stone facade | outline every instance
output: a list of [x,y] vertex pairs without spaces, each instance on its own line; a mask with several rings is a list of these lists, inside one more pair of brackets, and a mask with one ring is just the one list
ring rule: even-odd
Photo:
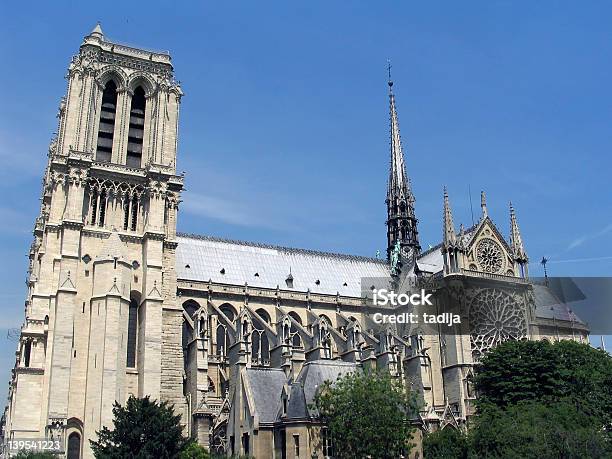
[[[60,105],[58,135],[52,141],[43,183],[41,213],[36,222],[30,260],[26,313],[10,389],[5,428],[8,438],[58,437],[76,451],[112,420],[112,401],[124,402],[130,394],[177,400],[181,395],[161,384],[162,376],[175,380],[182,364],[180,346],[162,360],[162,341],[163,317],[171,327],[176,314],[175,221],[184,177],[176,175],[175,166],[179,104],[182,92],[175,80],[169,55],[148,52],[109,42],[98,26],[86,37],[68,69],[68,90]],[[138,360],[128,361],[128,345]],[[89,448],[84,448],[84,456],[90,456]],[[138,335],[127,338],[137,328]]]
[[[272,246],[176,233],[176,227],[183,177],[176,174],[177,131],[181,89],[174,79],[170,55],[136,49],[108,41],[98,25],[85,39],[69,67],[67,96],[60,103],[58,136],[51,143],[42,192],[42,204],[31,247],[26,316],[19,341],[4,420],[5,438],[58,438],[63,444],[68,458],[91,457],[89,441],[103,425],[112,425],[112,402],[123,403],[130,394],[170,401],[181,416],[186,433],[216,452],[280,458],[331,457],[334,449],[310,404],[321,382],[364,367],[384,368],[419,393],[424,404],[418,419],[419,433],[449,425],[460,428],[473,413],[472,369],[484,352],[505,339],[588,339],[588,329],[563,303],[545,311],[553,292],[528,280],[528,259],[513,208],[510,212],[510,238],[506,240],[488,214],[483,193],[481,220],[471,228],[455,230],[448,194],[444,192],[442,244],[422,253],[419,245],[414,200],[405,167],[394,95],[390,81],[391,161],[388,195],[387,260]],[[470,330],[381,325],[374,321],[360,285],[368,278],[390,279],[402,292],[422,288],[433,289],[436,305],[454,305],[470,318]]]

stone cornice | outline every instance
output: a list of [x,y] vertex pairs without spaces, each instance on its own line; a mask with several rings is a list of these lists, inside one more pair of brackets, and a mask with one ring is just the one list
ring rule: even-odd
[[[357,297],[351,297],[323,294],[317,294],[310,292],[298,292],[279,289],[279,290],[248,286],[248,295],[252,298],[259,298],[268,299],[273,301],[279,301],[281,306],[286,306],[288,302],[302,302],[314,308],[321,306],[335,308],[340,304],[344,309],[354,307],[362,307],[366,306],[366,302],[365,298]],[[184,280],[178,279],[177,284],[178,290],[189,291],[200,293],[204,295],[212,294],[213,298],[224,295],[241,297],[245,296],[245,286],[199,281]]]
[[171,249],[176,249],[178,245],[178,241],[174,240],[164,240],[164,247]]
[[37,374],[41,375],[44,374],[44,369],[42,368],[28,367],[19,367],[19,366],[14,368],[15,373],[32,374]]
[[148,239],[162,241],[166,238],[165,233],[162,231],[149,229],[147,230],[146,230],[143,236],[143,239]]
[[82,221],[68,219],[64,219],[62,223],[62,227],[73,229],[80,230],[84,225]]

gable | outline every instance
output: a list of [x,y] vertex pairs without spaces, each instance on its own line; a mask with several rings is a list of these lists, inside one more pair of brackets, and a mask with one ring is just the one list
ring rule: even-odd
[[466,249],[466,268],[471,271],[475,271],[510,276],[516,276],[515,269],[510,247],[504,238],[489,217],[485,217],[480,223],[467,244]]

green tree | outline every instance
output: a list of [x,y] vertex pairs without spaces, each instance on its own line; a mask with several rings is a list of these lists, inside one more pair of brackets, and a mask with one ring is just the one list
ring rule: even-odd
[[98,441],[90,441],[92,449],[96,458],[112,459],[127,458],[177,458],[181,452],[189,445],[190,441],[182,436],[182,428],[180,424],[180,415],[175,415],[173,407],[164,402],[151,401],[148,396],[144,398],[136,398],[131,395],[124,408],[117,403],[113,406],[114,424],[113,431],[104,426],[101,431],[97,432]]
[[198,444],[194,441],[192,441],[183,449],[179,455],[179,459],[210,459],[211,457],[210,453],[202,446]]
[[408,442],[414,430],[410,423],[410,419],[417,411],[416,399],[413,394],[407,393],[400,381],[394,379],[386,372],[366,372],[359,371],[339,377],[335,382],[326,381],[320,388],[315,397],[314,404],[323,422],[327,424],[334,447],[335,457],[357,459],[369,457],[376,458],[396,458],[408,452],[413,445]]
[[423,440],[423,454],[426,459],[466,459],[468,456],[468,440],[466,434],[454,428],[446,427],[446,428],[427,434]]
[[[480,458],[517,457],[523,458],[552,459],[562,458],[571,459],[612,457],[612,444],[602,430],[597,420],[576,407],[575,402],[559,400],[552,404],[538,401],[528,401],[508,406],[504,408],[489,406],[477,416],[469,434],[469,457]],[[462,456],[445,456],[450,458]]]
[[546,341],[508,341],[488,352],[477,369],[475,383],[479,396],[478,405],[483,410],[489,405],[501,408],[529,400],[539,401],[570,400],[586,414],[599,418],[604,426],[612,423],[612,357],[605,352],[574,341],[566,340],[554,343]]

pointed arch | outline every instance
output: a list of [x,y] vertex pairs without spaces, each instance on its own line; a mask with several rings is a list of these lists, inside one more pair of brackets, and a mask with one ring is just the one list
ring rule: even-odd
[[66,457],[69,459],[80,459],[81,455],[81,436],[79,432],[74,431],[68,436]]
[[185,301],[182,306],[184,310],[189,316],[189,317],[193,319],[196,313],[200,308],[200,304],[196,301],[191,299],[186,301]]
[[295,320],[298,324],[302,325],[303,323],[301,318],[298,313],[294,311],[290,311],[288,314],[289,316]]
[[227,355],[229,344],[229,337],[226,326],[220,323],[217,327],[215,334],[216,342],[216,353],[219,358],[225,358]]
[[147,104],[145,90],[141,84],[133,90],[131,97],[130,110],[126,166],[139,168],[143,166],[142,161],[145,122],[146,104]]
[[139,71],[131,75],[127,84],[127,89],[133,93],[137,87],[142,87],[145,92],[145,97],[150,98],[154,93],[157,89],[157,85],[150,77],[147,73]]
[[112,157],[112,151],[114,139],[116,119],[118,92],[118,85],[114,79],[109,78],[103,87],[99,121],[98,130],[98,134],[96,152],[96,160],[103,162],[110,162]]
[[267,311],[265,309],[261,308],[260,308],[255,311],[255,312],[258,316],[268,324],[271,324],[271,318]]
[[219,309],[225,316],[229,321],[233,323],[237,315],[236,309],[229,303],[223,303],[219,308]]
[[110,81],[114,81],[116,85],[119,90],[125,90],[127,86],[128,77],[124,70],[118,66],[114,65],[110,65],[103,68],[99,73],[96,80],[100,88],[104,88],[106,84]]

